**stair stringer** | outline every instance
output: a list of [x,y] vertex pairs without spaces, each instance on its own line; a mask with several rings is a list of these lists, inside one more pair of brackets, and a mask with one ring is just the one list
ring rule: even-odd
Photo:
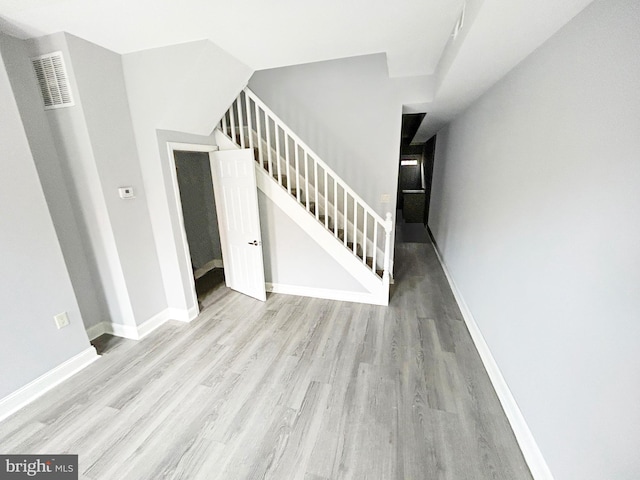
[[[324,250],[333,258],[370,293],[367,303],[379,305],[388,305],[388,300],[384,285],[383,280],[376,276],[351,252],[318,222],[315,217],[301,207],[291,195],[274,181],[263,168],[256,164],[256,181],[258,188],[301,228]],[[363,294],[358,294],[358,302],[363,302]]]
[[[309,235],[318,245],[341,265],[345,271],[357,280],[368,292],[328,291],[319,294],[319,298],[329,298],[338,300],[388,306],[388,285],[367,267],[330,232],[323,225],[280,185],[256,162],[255,166],[257,187],[272,201],[293,221]],[[237,145],[222,132],[216,129],[215,134],[216,141],[220,150],[239,149]],[[301,287],[300,291],[281,292],[303,295],[309,290]],[[279,291],[271,287],[270,291]]]
[[220,150],[227,150],[238,149],[242,148],[234,142],[225,134],[217,128],[214,131],[214,137],[216,141],[216,145],[218,146]]

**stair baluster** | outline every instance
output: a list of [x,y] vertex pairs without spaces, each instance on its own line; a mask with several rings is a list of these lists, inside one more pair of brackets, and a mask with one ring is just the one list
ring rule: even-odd
[[253,130],[250,105],[251,101],[249,97],[245,94],[244,96],[245,100],[245,105],[247,121],[248,130],[248,134],[249,148],[254,152],[254,147],[253,136],[251,133]]
[[386,231],[385,239],[385,243],[386,247],[384,251],[384,262],[383,277],[383,281],[388,284],[390,274],[389,270],[390,262],[390,245],[392,226],[393,226],[392,217],[391,213],[387,212],[385,220],[385,233]]
[[280,137],[280,128],[275,120],[274,121],[275,143],[275,149],[276,147],[275,154],[276,162],[277,180],[280,185],[282,185],[281,165],[281,160]]
[[[300,178],[299,157],[299,149],[298,145],[295,141],[295,139],[294,138],[295,154],[295,178],[298,179]],[[300,191],[301,189],[299,188],[297,182],[296,185],[296,198],[299,203],[301,202],[300,195]]]
[[315,158],[312,157],[314,168],[314,177],[315,201],[316,209],[315,214],[317,220],[318,218],[319,221],[320,211],[319,195],[318,172],[318,163]]
[[[285,147],[285,155],[286,163],[285,172],[287,172],[287,176],[288,176],[290,161],[290,160],[289,138],[286,132],[282,132],[284,133]],[[292,182],[291,181],[287,181],[287,189],[289,194],[291,194],[291,186]]]
[[[384,220],[370,207],[327,165],[258,98],[246,87],[233,103],[218,125],[218,129],[241,148],[250,147],[257,156],[256,160],[268,173],[276,181],[345,246],[388,287],[390,276],[390,256],[392,224],[392,216],[388,212]],[[378,229],[383,229],[385,233],[382,243]],[[299,187],[302,181],[305,189]],[[299,165],[302,156],[303,166]],[[377,264],[382,258],[382,265]],[[315,201],[310,201],[311,195]]]
[[245,142],[244,131],[242,127],[244,125],[242,107],[242,102],[241,100],[242,96],[239,96],[235,102],[237,110],[237,115],[238,121],[239,127],[240,125],[239,131],[237,134],[239,137],[239,144],[244,150],[245,146]]

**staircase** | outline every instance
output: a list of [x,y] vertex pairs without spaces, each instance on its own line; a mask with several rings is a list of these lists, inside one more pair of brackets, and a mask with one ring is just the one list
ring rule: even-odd
[[247,148],[253,150],[256,161],[256,178],[258,186],[280,206],[286,205],[291,218],[310,227],[306,229],[312,237],[372,293],[366,303],[388,305],[390,275],[389,271],[392,225],[390,212],[384,220],[363,200],[250,90],[246,87],[234,101],[217,126],[215,132],[220,148]]

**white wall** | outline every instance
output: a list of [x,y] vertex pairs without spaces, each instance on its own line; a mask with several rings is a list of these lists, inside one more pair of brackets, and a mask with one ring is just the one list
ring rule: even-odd
[[312,238],[270,199],[262,191],[258,190],[258,197],[265,272],[265,282],[288,286],[339,291],[364,293],[369,292],[338,263]]
[[6,67],[25,131],[62,250],[85,326],[89,328],[109,318],[104,292],[100,283],[94,280],[99,278],[96,263],[88,249],[88,236],[75,215],[73,201],[69,193],[70,175],[63,170],[62,163],[55,148],[55,144],[43,106],[42,99],[25,42],[6,35],[0,35],[0,47],[3,52]]
[[480,328],[556,480],[628,480],[640,478],[640,325],[638,321],[640,273],[640,194],[640,94],[640,4],[634,0],[595,1],[438,135],[431,209],[429,224],[446,264]]
[[[374,209],[383,217],[389,211],[395,214],[395,203],[381,204],[381,194],[389,194],[393,203],[396,195],[402,107],[401,96],[396,88],[399,84],[389,79],[384,54],[378,54],[258,71],[250,78],[249,87],[306,143]],[[419,99],[415,96],[410,100],[414,103]]]
[[191,267],[183,257],[184,247],[179,228],[179,220],[176,200],[173,196],[166,142],[189,138],[199,143],[212,143],[210,136],[215,125],[246,83],[252,70],[207,40],[128,54],[123,56],[124,75],[138,153],[144,181],[155,242],[157,247],[162,278],[169,307],[183,311],[196,308],[189,293],[185,287],[190,285]]
[[[90,347],[84,328],[78,305],[48,209],[28,142],[4,64],[6,43],[0,52],[0,162],[3,173],[0,177],[0,251],[0,305],[2,332],[0,336],[0,398],[4,397],[77,354]],[[58,331],[52,316],[67,311],[71,324]]]

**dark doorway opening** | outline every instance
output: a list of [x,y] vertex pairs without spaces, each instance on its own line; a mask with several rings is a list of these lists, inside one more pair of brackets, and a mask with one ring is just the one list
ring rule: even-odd
[[397,242],[428,242],[428,237],[425,227],[428,222],[430,199],[436,140],[435,136],[425,143],[412,143],[419,126],[425,116],[424,112],[419,114],[404,114],[402,118],[402,139],[400,151],[398,179],[396,237]]
[[215,289],[224,284],[224,274],[219,231],[209,156],[208,152],[174,150],[174,154],[184,227],[186,233],[198,302],[202,308],[207,298]]

